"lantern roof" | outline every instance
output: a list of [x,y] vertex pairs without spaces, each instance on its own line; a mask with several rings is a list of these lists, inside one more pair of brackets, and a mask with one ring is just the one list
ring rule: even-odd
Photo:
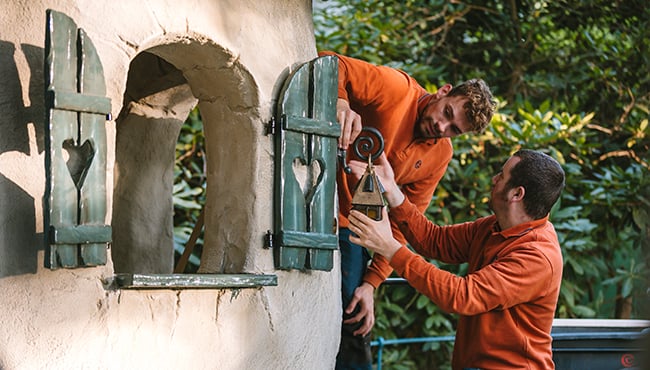
[[385,202],[382,193],[384,192],[384,188],[375,173],[372,164],[369,163],[364,174],[357,185],[352,200],[352,205],[361,205],[384,206]]

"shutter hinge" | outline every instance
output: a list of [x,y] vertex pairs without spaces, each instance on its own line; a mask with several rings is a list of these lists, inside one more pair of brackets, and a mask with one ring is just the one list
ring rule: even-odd
[[268,229],[266,235],[265,233],[264,244],[264,249],[272,249],[273,247],[273,233],[269,230]]
[[276,121],[274,116],[273,116],[266,125],[266,135],[274,135],[276,132]]

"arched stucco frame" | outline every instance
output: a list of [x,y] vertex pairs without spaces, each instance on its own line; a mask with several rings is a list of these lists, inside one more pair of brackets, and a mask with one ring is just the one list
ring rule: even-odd
[[250,247],[260,245],[260,241],[251,239],[258,234],[254,230],[255,189],[259,152],[256,142],[263,132],[259,110],[259,98],[258,87],[251,75],[233,53],[211,41],[197,36],[173,36],[167,35],[165,39],[136,56],[132,61],[122,110],[116,121],[115,187],[113,197],[113,237],[112,256],[116,272],[153,273],[171,273],[173,269],[173,212],[172,193],[175,146],[180,129],[190,110],[198,103],[203,120],[207,158],[204,246],[199,273],[243,273],[254,261],[255,253],[250,253]]

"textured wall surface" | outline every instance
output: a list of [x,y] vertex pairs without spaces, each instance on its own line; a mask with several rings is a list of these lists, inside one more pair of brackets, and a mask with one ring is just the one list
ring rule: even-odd
[[[193,0],[83,1],[20,0],[3,3],[0,18],[0,214],[0,369],[332,369],[339,341],[340,286],[337,254],[332,272],[275,271],[271,251],[262,248],[262,236],[273,227],[273,138],[264,134],[264,125],[273,114],[274,100],[286,76],[298,65],[316,57],[310,1]],[[107,266],[78,269],[44,269],[43,198],[45,190],[44,149],[43,63],[46,8],[66,13],[92,38],[103,66],[113,119],[108,122],[108,189],[115,189],[115,196],[109,194],[107,221],[113,225],[116,258],[123,270],[167,271],[171,268],[170,199],[170,148],[189,110],[197,103],[202,113],[209,155],[204,272],[239,272],[278,275],[278,286],[236,290],[126,290],[106,289],[118,263],[110,255]],[[171,75],[180,78],[175,86],[155,88],[156,77],[169,76],[146,66],[139,70],[134,60],[149,62],[157,58],[173,66]]]

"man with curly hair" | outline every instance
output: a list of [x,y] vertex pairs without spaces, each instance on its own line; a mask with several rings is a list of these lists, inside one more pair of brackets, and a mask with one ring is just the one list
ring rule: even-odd
[[[379,66],[357,59],[325,51],[318,54],[337,56],[339,63],[337,118],[343,129],[337,146],[346,151],[364,127],[373,127],[381,133],[384,140],[384,153],[395,170],[396,180],[407,198],[423,213],[428,207],[436,187],[445,172],[454,152],[450,138],[464,133],[482,132],[490,122],[494,112],[495,104],[489,88],[484,81],[475,78],[453,87],[447,83],[431,94],[412,77],[402,71],[384,66]],[[340,348],[337,357],[336,369],[370,369],[372,364],[369,333],[375,321],[373,292],[393,271],[386,259],[379,255],[370,260],[369,253],[362,247],[349,241],[348,216],[351,206],[352,195],[363,172],[356,170],[348,173],[339,168],[337,175],[339,206],[339,245],[341,256],[343,319]],[[395,226],[394,233],[397,240],[405,240]]]

